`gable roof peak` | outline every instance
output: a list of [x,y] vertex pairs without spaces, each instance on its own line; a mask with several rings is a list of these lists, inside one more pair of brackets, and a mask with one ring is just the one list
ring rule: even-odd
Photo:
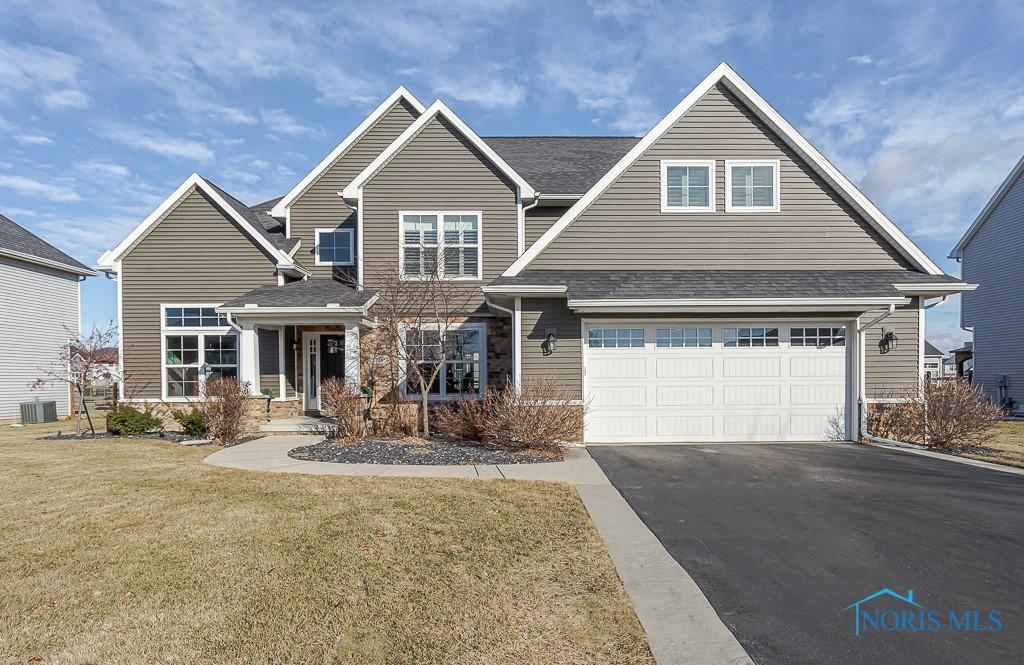
[[1024,176],[1024,156],[1022,156],[1003,181],[961,238],[950,252],[948,258],[960,260],[963,255],[963,251],[1002,200],[1020,177]]
[[322,176],[324,172],[340,158],[364,134],[370,129],[398,102],[403,100],[415,109],[417,113],[421,114],[426,110],[423,105],[404,85],[400,85],[389,95],[354,129],[315,167],[308,173],[285,195],[270,209],[270,214],[275,217],[286,217],[288,207]]

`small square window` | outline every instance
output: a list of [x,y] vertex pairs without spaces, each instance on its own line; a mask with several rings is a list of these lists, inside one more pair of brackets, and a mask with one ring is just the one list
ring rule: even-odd
[[353,255],[353,229],[316,229],[315,265],[329,265],[350,266],[354,264]]
[[696,161],[662,160],[661,165],[662,197],[661,204],[662,212],[715,212],[715,161]]
[[726,212],[779,212],[779,162],[775,160],[770,161],[726,162]]

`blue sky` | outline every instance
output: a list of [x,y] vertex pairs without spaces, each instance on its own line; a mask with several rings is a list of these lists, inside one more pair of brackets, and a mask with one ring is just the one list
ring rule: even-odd
[[[721,61],[726,60],[854,181],[946,271],[958,274],[958,265],[943,258],[1024,150],[1023,2],[924,2],[786,3],[709,2],[450,0],[304,3],[166,0],[159,2],[4,0],[0,16],[0,211],[88,263],[133,228],[192,171],[199,171],[250,204],[283,194],[400,82],[426,103],[440,96],[481,134],[641,134]],[[83,285],[85,326],[115,317],[114,284],[97,277]],[[958,327],[958,301],[928,312],[928,337],[945,350],[967,337]]]

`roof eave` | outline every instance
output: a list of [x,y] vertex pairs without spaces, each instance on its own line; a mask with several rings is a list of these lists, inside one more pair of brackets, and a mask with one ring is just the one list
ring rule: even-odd
[[0,248],[0,255],[21,261],[47,267],[69,273],[84,276],[94,276],[98,273],[93,269],[82,266],[75,266],[30,254],[20,252],[4,248]]
[[582,313],[713,313],[725,314],[749,312],[861,312],[891,305],[903,305],[910,302],[908,298],[878,297],[851,297],[847,298],[762,298],[688,299],[569,299],[568,307],[574,311]]

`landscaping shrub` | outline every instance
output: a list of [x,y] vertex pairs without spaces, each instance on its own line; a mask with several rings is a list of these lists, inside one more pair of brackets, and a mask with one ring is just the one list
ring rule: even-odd
[[147,411],[143,411],[127,405],[118,405],[106,415],[106,427],[109,432],[125,436],[136,436],[162,429],[162,421]]
[[195,438],[201,437],[207,433],[209,428],[206,423],[204,414],[201,410],[194,406],[189,411],[179,410],[171,410],[171,416],[187,436]]
[[206,400],[198,405],[213,441],[226,445],[236,443],[243,433],[246,403],[247,398],[250,393],[250,383],[231,378],[226,379],[215,379],[207,381],[205,385]]
[[335,420],[332,434],[335,438],[346,439],[354,439],[363,435],[365,431],[365,401],[361,393],[354,390],[341,378],[333,377],[327,379],[320,384],[320,410],[323,415]]
[[923,429],[917,418],[917,410],[914,403],[918,398],[917,392],[913,390],[893,390],[885,393],[881,398],[887,401],[875,403],[867,413],[867,429],[870,434],[877,437],[908,443],[920,443],[923,439]]
[[503,389],[488,389],[482,400],[464,400],[440,409],[435,417],[436,427],[447,438],[464,441],[479,441],[488,446],[505,450],[548,449],[561,443],[582,441],[584,406],[576,402],[573,395],[547,378],[525,382],[518,392],[510,386]]

